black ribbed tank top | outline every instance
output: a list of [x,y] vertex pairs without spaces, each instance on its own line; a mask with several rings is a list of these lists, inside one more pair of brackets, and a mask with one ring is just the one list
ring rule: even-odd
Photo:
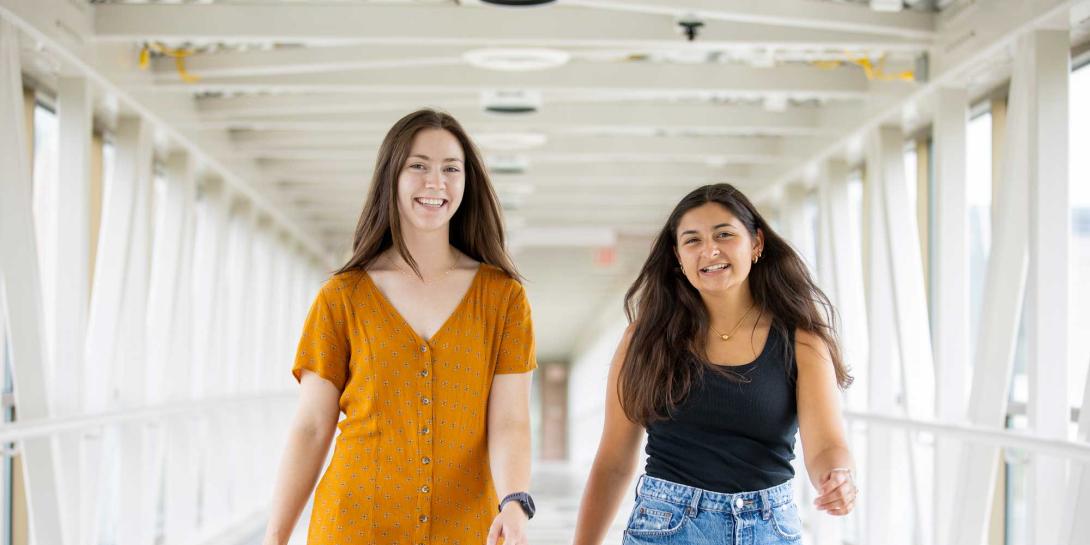
[[794,332],[789,328],[786,336],[772,326],[762,352],[752,363],[730,367],[747,382],[738,382],[708,368],[694,382],[688,395],[671,413],[671,417],[648,425],[646,475],[707,490],[730,493],[759,490],[779,485],[793,478],[794,443],[798,427],[796,389],[797,369],[794,361],[788,362],[786,348],[794,344]]

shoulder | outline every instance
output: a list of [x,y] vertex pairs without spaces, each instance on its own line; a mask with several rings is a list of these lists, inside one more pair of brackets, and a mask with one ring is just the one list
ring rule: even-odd
[[331,304],[342,302],[347,302],[355,292],[359,290],[366,274],[363,270],[353,270],[335,274],[324,282],[319,291],[319,298],[324,300]]
[[524,287],[517,279],[513,278],[500,268],[488,264],[482,263],[480,266],[480,274],[482,283],[490,294],[494,294],[506,299],[512,296],[524,297],[525,292]]
[[800,328],[794,330],[795,356],[797,362],[800,368],[810,367],[817,365],[828,365],[832,363],[829,347],[822,337],[811,331]]

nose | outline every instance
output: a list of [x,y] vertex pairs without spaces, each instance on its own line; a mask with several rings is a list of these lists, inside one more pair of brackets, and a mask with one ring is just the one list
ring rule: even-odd
[[432,169],[425,177],[425,188],[442,188],[445,184],[445,178],[440,169]]
[[709,257],[709,258],[713,258],[718,257],[721,253],[718,247],[713,243],[710,248],[708,253]]

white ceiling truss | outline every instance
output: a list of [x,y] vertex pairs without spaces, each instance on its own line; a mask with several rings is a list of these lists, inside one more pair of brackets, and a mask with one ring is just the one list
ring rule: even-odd
[[[347,249],[382,135],[398,117],[424,105],[451,111],[477,140],[490,166],[521,165],[517,173],[495,173],[494,181],[539,313],[544,358],[564,358],[576,340],[579,321],[619,302],[603,299],[630,280],[649,239],[679,197],[699,184],[729,180],[769,207],[786,184],[804,183],[817,161],[852,151],[849,141],[864,129],[897,121],[909,128],[927,123],[930,91],[939,82],[980,92],[1007,76],[1004,36],[1027,25],[1071,25],[1073,35],[1084,36],[1086,2],[1047,0],[959,0],[951,2],[869,2],[817,0],[559,0],[548,7],[500,9],[474,0],[313,2],[266,0],[144,1],[0,0],[0,10],[52,35],[27,40],[25,66],[46,85],[81,62],[110,84],[96,104],[104,123],[137,105],[236,178],[245,181],[268,205],[338,257]],[[536,105],[532,114],[497,114],[484,110],[497,94]],[[611,240],[621,253],[614,263],[596,260],[592,249]],[[481,67],[482,57],[528,63],[521,71]],[[554,296],[580,273],[589,280],[568,298]],[[699,23],[693,41],[684,36],[682,22]],[[531,70],[542,57],[556,66]],[[145,47],[150,61],[144,68],[139,61]]]

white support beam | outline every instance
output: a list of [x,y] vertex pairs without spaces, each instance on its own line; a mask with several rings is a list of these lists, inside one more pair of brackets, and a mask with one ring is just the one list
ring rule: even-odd
[[[920,251],[919,234],[915,212],[904,205],[908,200],[903,151],[906,139],[899,127],[883,127],[877,131],[875,144],[878,148],[880,172],[875,172],[884,199],[885,241],[887,247],[892,284],[893,306],[883,310],[893,313],[894,333],[898,338],[901,380],[904,409],[911,418],[932,419],[934,414],[934,376],[926,294],[923,276],[923,263]],[[922,450],[916,442],[910,441],[906,446],[909,453],[915,532],[914,543],[927,543],[931,539],[933,510],[928,508],[930,504],[930,482],[922,477],[926,474]]]
[[[530,178],[557,178],[576,175],[589,178],[635,176],[645,179],[659,177],[658,183],[665,186],[674,184],[676,180],[705,180],[709,183],[748,178],[758,171],[754,167],[743,165],[709,166],[698,164],[669,164],[661,163],[639,164],[591,164],[576,166],[557,164],[535,164],[531,163],[521,175]],[[340,162],[318,161],[285,161],[269,159],[260,161],[260,165],[270,180],[287,180],[295,182],[352,181],[360,186],[368,185],[373,166],[370,161],[344,161]],[[494,181],[498,182],[507,176],[503,174],[493,174]]]
[[[787,65],[767,68],[725,64],[711,65],[691,65],[632,62],[628,63],[573,63],[547,70],[519,73],[516,79],[508,72],[466,66],[438,66],[422,70],[411,66],[395,68],[286,76],[260,76],[229,78],[202,78],[196,83],[177,82],[172,78],[157,78],[154,84],[142,85],[134,84],[130,89],[189,94],[202,91],[357,92],[370,92],[444,95],[506,89],[534,89],[545,93],[594,90],[633,94],[651,92],[691,92],[708,91],[764,95],[768,94],[845,99],[863,99],[871,87],[861,71],[846,68],[831,70],[802,65]],[[190,6],[198,11],[201,6]]]
[[[186,58],[185,64],[187,72],[198,77],[233,77],[323,73],[353,70],[369,70],[413,66],[418,68],[447,65],[458,65],[463,63],[462,54],[477,48],[471,46],[451,47],[440,50],[433,45],[413,45],[405,44],[394,48],[371,45],[367,46],[297,47],[221,52],[194,55]],[[166,79],[180,79],[175,59],[159,57],[152,62],[154,73]]]
[[[544,132],[557,138],[564,134],[581,135],[595,131],[624,130],[638,134],[654,134],[655,130],[692,131],[702,130],[733,135],[781,135],[812,136],[836,134],[859,115],[828,115],[819,108],[799,108],[783,112],[770,112],[759,106],[741,105],[669,105],[642,103],[622,103],[611,105],[585,103],[548,105],[536,114],[500,115],[484,112],[479,107],[447,109],[465,128],[475,134],[481,132]],[[359,137],[379,138],[409,111],[353,114],[304,114],[265,119],[228,119],[198,120],[179,123],[181,127],[208,130],[232,129],[238,131],[348,131]]]
[[[933,238],[932,316],[935,366],[936,418],[939,422],[960,423],[965,420],[970,370],[969,295],[968,193],[967,132],[969,97],[965,89],[945,88],[938,92],[933,125],[935,177],[935,212],[934,229],[943,235]],[[939,544],[949,535],[958,462],[961,443],[940,437],[936,442],[933,504],[936,515],[934,541]]]
[[[4,302],[8,338],[7,347],[11,358],[15,401],[20,419],[49,418],[50,412],[43,362],[44,356],[42,293],[32,210],[32,184],[28,140],[26,132],[17,29],[0,15],[0,127],[0,194],[0,284],[0,301]],[[21,441],[21,456],[24,481],[27,485],[27,514],[30,538],[38,543],[63,543],[65,533],[62,529],[61,502],[55,453],[51,440],[40,438]]]
[[562,0],[565,5],[580,6],[640,13],[655,13],[677,17],[692,15],[708,20],[793,27],[879,34],[911,38],[932,38],[935,21],[933,14],[922,12],[882,13],[856,3],[816,4],[808,1],[790,0],[753,1],[745,0],[639,0]]
[[864,285],[861,248],[862,242],[859,226],[851,221],[858,212],[853,212],[849,187],[849,169],[846,161],[834,160],[823,165],[820,173],[824,196],[822,213],[832,235],[830,260],[832,268],[834,302],[841,318],[842,357],[853,370],[854,386],[845,393],[849,408],[862,410],[866,405],[867,379],[867,368],[864,364],[867,356],[867,316],[865,294],[859,287]]
[[[83,410],[84,358],[90,291],[90,241],[92,104],[92,92],[86,79],[81,77],[61,77],[57,83],[58,151],[56,159],[58,171],[57,181],[55,238],[52,242],[56,255],[62,256],[63,270],[54,271],[52,278],[54,334],[52,339],[53,393],[53,408],[57,416],[73,415]],[[78,434],[58,437],[58,463],[67,543],[74,543],[86,533],[84,512],[92,507],[84,502],[87,495],[81,488],[82,439]]]
[[[792,138],[790,145],[787,138],[726,136],[690,137],[620,136],[567,135],[548,137],[543,145],[524,149],[509,149],[502,143],[512,141],[502,137],[504,133],[479,133],[472,135],[479,147],[487,153],[511,153],[557,157],[599,154],[622,154],[636,156],[703,156],[722,157],[729,161],[735,159],[750,162],[777,160],[798,156],[800,149],[814,144],[809,139],[797,143]],[[326,132],[308,133],[249,131],[240,131],[231,135],[236,144],[232,157],[264,158],[338,160],[376,157],[382,137]]]
[[959,9],[952,23],[940,22],[936,43],[949,45],[936,51],[930,57],[929,80],[905,96],[881,105],[870,112],[864,121],[851,130],[844,132],[842,138],[831,142],[818,153],[786,170],[767,186],[767,191],[753,197],[755,201],[760,202],[770,198],[779,187],[801,179],[809,165],[849,153],[862,136],[882,125],[901,121],[907,106],[921,103],[943,86],[968,86],[978,67],[995,59],[1005,57],[1019,35],[1033,28],[1063,26],[1070,20],[1071,0],[1046,0],[1029,2],[1022,0],[993,0],[987,3],[975,3],[963,14]]
[[[549,9],[550,24],[544,25],[538,10],[468,9],[452,6],[361,5],[343,4],[312,5],[276,4],[261,6],[261,17],[254,17],[254,7],[241,4],[161,5],[106,4],[95,6],[95,39],[99,41],[223,41],[232,40],[298,42],[314,44],[368,43],[373,44],[423,44],[502,46],[583,46],[638,47],[675,45],[681,41],[671,16],[557,7]],[[831,30],[784,25],[785,17],[779,17],[766,23],[709,20],[701,32],[701,46],[718,48],[736,46],[805,46],[853,50],[876,48],[891,50],[918,50],[927,45],[927,35],[904,38],[892,32],[849,32],[842,28]],[[792,10],[798,19],[818,20],[821,15],[825,21],[862,20],[857,11],[853,17],[848,9],[827,8],[791,9],[779,1],[768,7],[751,2],[746,4],[751,14],[774,15],[775,10]],[[921,24],[904,17],[898,22],[928,30],[932,25],[925,15]]]
[[[36,47],[50,55],[50,62],[56,61],[68,72],[81,75],[100,92],[116,100],[123,115],[135,114],[156,125],[157,129],[174,143],[184,148],[207,168],[223,178],[233,189],[245,195],[279,222],[318,259],[328,259],[324,248],[298,227],[291,217],[264,196],[254,190],[247,172],[234,165],[230,168],[207,150],[220,149],[218,145],[208,142],[208,138],[194,139],[192,135],[183,134],[163,121],[160,111],[176,111],[181,108],[163,108],[158,96],[138,96],[123,85],[132,80],[137,71],[136,66],[137,52],[126,45],[120,46],[126,53],[119,53],[117,48],[101,47],[89,48],[85,38],[92,35],[94,11],[98,6],[61,0],[3,0],[0,4],[0,16],[7,18],[35,41]],[[185,97],[184,102],[191,103],[191,98]],[[118,63],[119,58],[128,61]]]
[[[161,215],[156,217],[149,284],[147,320],[146,324],[149,347],[177,347],[175,337],[182,328],[180,308],[188,295],[181,292],[183,264],[185,248],[192,243],[185,232],[195,197],[194,164],[187,152],[179,151],[171,154],[166,160],[165,173],[166,191],[162,194],[163,202],[159,209]],[[189,368],[188,362],[175,360],[170,350],[161,357],[151,359],[145,364],[148,371],[147,390],[149,399],[153,402],[169,399],[171,390],[175,385],[188,379],[188,374],[180,374]]]
[[[890,416],[899,415],[903,410],[898,401],[901,388],[899,368],[903,365],[895,313],[895,290],[891,265],[885,192],[888,186],[882,179],[887,168],[876,132],[867,146],[866,165],[867,176],[864,200],[866,240],[866,277],[869,360],[868,365],[868,408],[871,413]],[[911,509],[914,501],[905,495],[907,483],[904,472],[895,472],[894,468],[910,463],[905,433],[886,429],[868,429],[866,437],[866,494],[869,499],[863,511],[864,525],[862,542],[906,545],[913,542]]]
[[[1067,29],[1031,32],[1027,37],[1032,69],[1028,83],[1029,191],[1029,265],[1026,298],[1026,321],[1027,370],[1029,387],[1027,413],[1030,428],[1041,436],[1059,439],[1067,438],[1070,411],[1067,392],[1068,364],[1070,240],[1070,186],[1068,173],[1070,41]],[[1061,511],[1073,508],[1073,504],[1057,494],[1066,484],[1065,461],[1047,456],[1034,456],[1029,463],[1027,482],[1027,540],[1036,543],[1058,543]]]
[[[150,254],[152,170],[153,145],[150,125],[138,118],[122,118],[115,134],[116,145],[114,178],[112,182],[130,203],[128,229],[122,232],[110,231],[111,235],[122,236],[126,251],[121,261],[123,280],[120,311],[114,318],[118,324],[117,349],[111,363],[115,372],[108,386],[117,393],[117,403],[121,406],[139,407],[147,403],[147,321]],[[138,424],[122,426],[120,444],[121,467],[127,470],[118,484],[120,512],[133,514],[118,521],[117,533],[119,543],[146,543],[152,538],[157,504],[153,476],[154,462],[149,458],[154,451],[148,427]]]
[[[331,93],[288,94],[284,95],[201,96],[195,99],[196,110],[203,119],[219,119],[237,117],[274,117],[284,115],[378,112],[384,111],[408,113],[420,107],[423,100],[419,97],[408,97],[401,93]],[[441,101],[445,107],[479,107],[481,103],[480,96],[464,96],[459,98],[447,97]],[[549,104],[573,101],[562,101],[560,96],[548,95],[541,98]]]
[[[1029,226],[1027,204],[1029,197],[1028,118],[1029,84],[1033,68],[1031,53],[1023,37],[1018,40],[1011,82],[1002,172],[995,193],[992,217],[1004,219],[993,223],[994,230],[983,294],[968,411],[969,423],[980,426],[1004,428],[1015,347],[1022,310],[1027,270],[1027,249]],[[1000,454],[994,447],[968,444],[963,450],[957,476],[953,506],[951,533],[947,542],[953,545],[978,545],[986,539]]]

